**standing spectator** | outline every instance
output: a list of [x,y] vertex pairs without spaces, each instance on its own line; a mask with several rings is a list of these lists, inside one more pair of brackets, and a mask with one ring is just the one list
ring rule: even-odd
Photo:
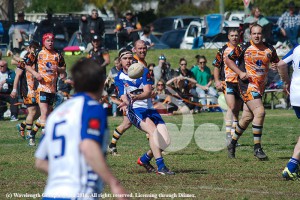
[[[212,77],[211,70],[206,66],[207,60],[205,56],[200,56],[197,58],[198,62],[198,66],[194,66],[191,70],[198,84],[202,86],[202,88],[200,87],[196,87],[196,88],[192,90],[193,96],[197,95],[201,102],[202,106],[202,110],[208,110],[206,106],[207,104],[206,94],[208,94],[213,97],[211,103],[216,104],[217,102],[218,94],[216,90],[212,85]],[[195,98],[196,102],[199,99]]]
[[81,18],[79,25],[80,31],[84,40],[84,41],[86,44],[91,43],[92,40],[94,35],[98,35],[102,37],[105,32],[105,26],[104,22],[102,18],[98,16],[98,11],[97,9],[93,9],[91,15],[92,16],[86,17],[84,14]]
[[296,6],[294,2],[292,1],[290,1],[288,5],[289,10],[283,13],[279,19],[277,23],[280,28],[283,35],[287,37],[290,43],[293,47],[297,46],[298,43],[297,39],[299,30],[300,22],[300,16],[297,12],[296,14]]
[[105,79],[103,69],[92,60],[84,59],[76,62],[71,71],[75,89],[77,93],[75,97],[63,104],[48,117],[46,133],[35,154],[35,167],[48,175],[48,180],[43,195],[43,199],[74,199],[74,197],[79,197],[79,199],[98,199],[94,195],[103,192],[104,183],[108,184],[111,189],[112,193],[118,196],[119,200],[129,199],[120,195],[126,195],[126,192],[114,175],[111,172],[105,160],[106,139],[108,135],[107,117],[103,107],[97,102],[100,98],[103,90],[103,84]]
[[159,62],[158,65],[154,67],[153,71],[154,77],[154,85],[156,85],[158,81],[158,80],[163,79],[165,81],[167,81],[174,77],[174,71],[175,70],[171,69],[170,63],[168,63],[166,58],[163,54],[158,58]]
[[35,25],[29,21],[25,20],[25,15],[23,11],[19,11],[21,12],[18,12],[18,17],[16,22],[12,24],[10,28],[9,29],[9,33],[10,39],[12,43],[12,47],[14,51],[15,54],[16,52],[16,51],[20,52],[22,45],[23,42],[30,39],[30,35],[33,34],[35,27]]
[[116,27],[115,32],[118,32],[117,36],[119,39],[119,47],[123,47],[126,46],[126,42],[131,42],[134,44],[139,38],[138,31],[142,31],[142,27],[140,23],[138,22],[136,17],[133,17],[133,13],[129,10],[125,13],[125,17],[120,20]]
[[11,121],[18,121],[18,105],[16,105],[18,102],[18,98],[16,97],[13,98],[9,96],[13,89],[13,85],[15,77],[15,72],[12,70],[8,68],[7,63],[5,60],[0,60],[0,119],[3,119],[3,115],[6,109],[7,108],[6,103],[10,103],[11,117]]
[[150,36],[152,32],[153,26],[146,25],[145,27],[144,25],[143,32],[143,33],[140,39],[144,41],[145,41],[146,44],[148,49],[154,46],[156,44],[152,43]]
[[93,48],[89,51],[88,58],[90,58],[94,60],[97,63],[103,68],[104,68],[105,74],[106,76],[106,66],[110,63],[110,59],[108,50],[103,47],[101,47],[101,40],[102,40],[101,36],[97,35],[93,35],[92,44]]

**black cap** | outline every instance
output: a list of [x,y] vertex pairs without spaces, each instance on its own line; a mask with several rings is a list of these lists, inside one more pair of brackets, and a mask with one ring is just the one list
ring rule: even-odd
[[98,35],[93,35],[92,38],[93,41],[101,41],[102,39],[102,37]]
[[132,15],[133,14],[131,10],[128,10],[124,13],[127,15]]
[[290,1],[288,5],[288,8],[295,8],[296,6],[294,2],[295,1]]
[[18,14],[18,16],[24,16],[24,12],[23,11],[19,11]]

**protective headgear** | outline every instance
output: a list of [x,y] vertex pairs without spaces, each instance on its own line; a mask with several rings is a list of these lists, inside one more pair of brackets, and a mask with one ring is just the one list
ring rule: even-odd
[[44,34],[42,39],[42,43],[44,46],[45,40],[50,39],[54,40],[54,35],[51,33],[47,33],[45,34]]

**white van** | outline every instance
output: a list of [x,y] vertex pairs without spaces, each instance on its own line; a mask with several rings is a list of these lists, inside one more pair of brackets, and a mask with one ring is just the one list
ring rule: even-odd
[[[206,28],[203,20],[199,21],[192,21],[187,28],[187,29],[183,38],[182,42],[180,46],[180,49],[192,49],[194,38],[205,34],[205,28]],[[230,28],[234,28],[232,27],[238,28],[240,23],[239,21],[231,21],[225,20],[223,24],[223,27]],[[216,42],[216,44],[212,46],[213,45],[208,45],[210,49],[211,48],[221,48],[225,42]],[[204,46],[206,46],[207,47],[205,42],[204,41]]]

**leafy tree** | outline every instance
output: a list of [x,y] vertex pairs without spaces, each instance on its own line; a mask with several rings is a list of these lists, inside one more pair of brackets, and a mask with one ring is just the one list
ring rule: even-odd
[[59,0],[32,0],[31,6],[26,10],[29,12],[44,12],[49,9],[50,9],[55,13],[64,13],[71,12],[82,11],[83,5],[83,1],[81,0],[68,0],[67,2]]

